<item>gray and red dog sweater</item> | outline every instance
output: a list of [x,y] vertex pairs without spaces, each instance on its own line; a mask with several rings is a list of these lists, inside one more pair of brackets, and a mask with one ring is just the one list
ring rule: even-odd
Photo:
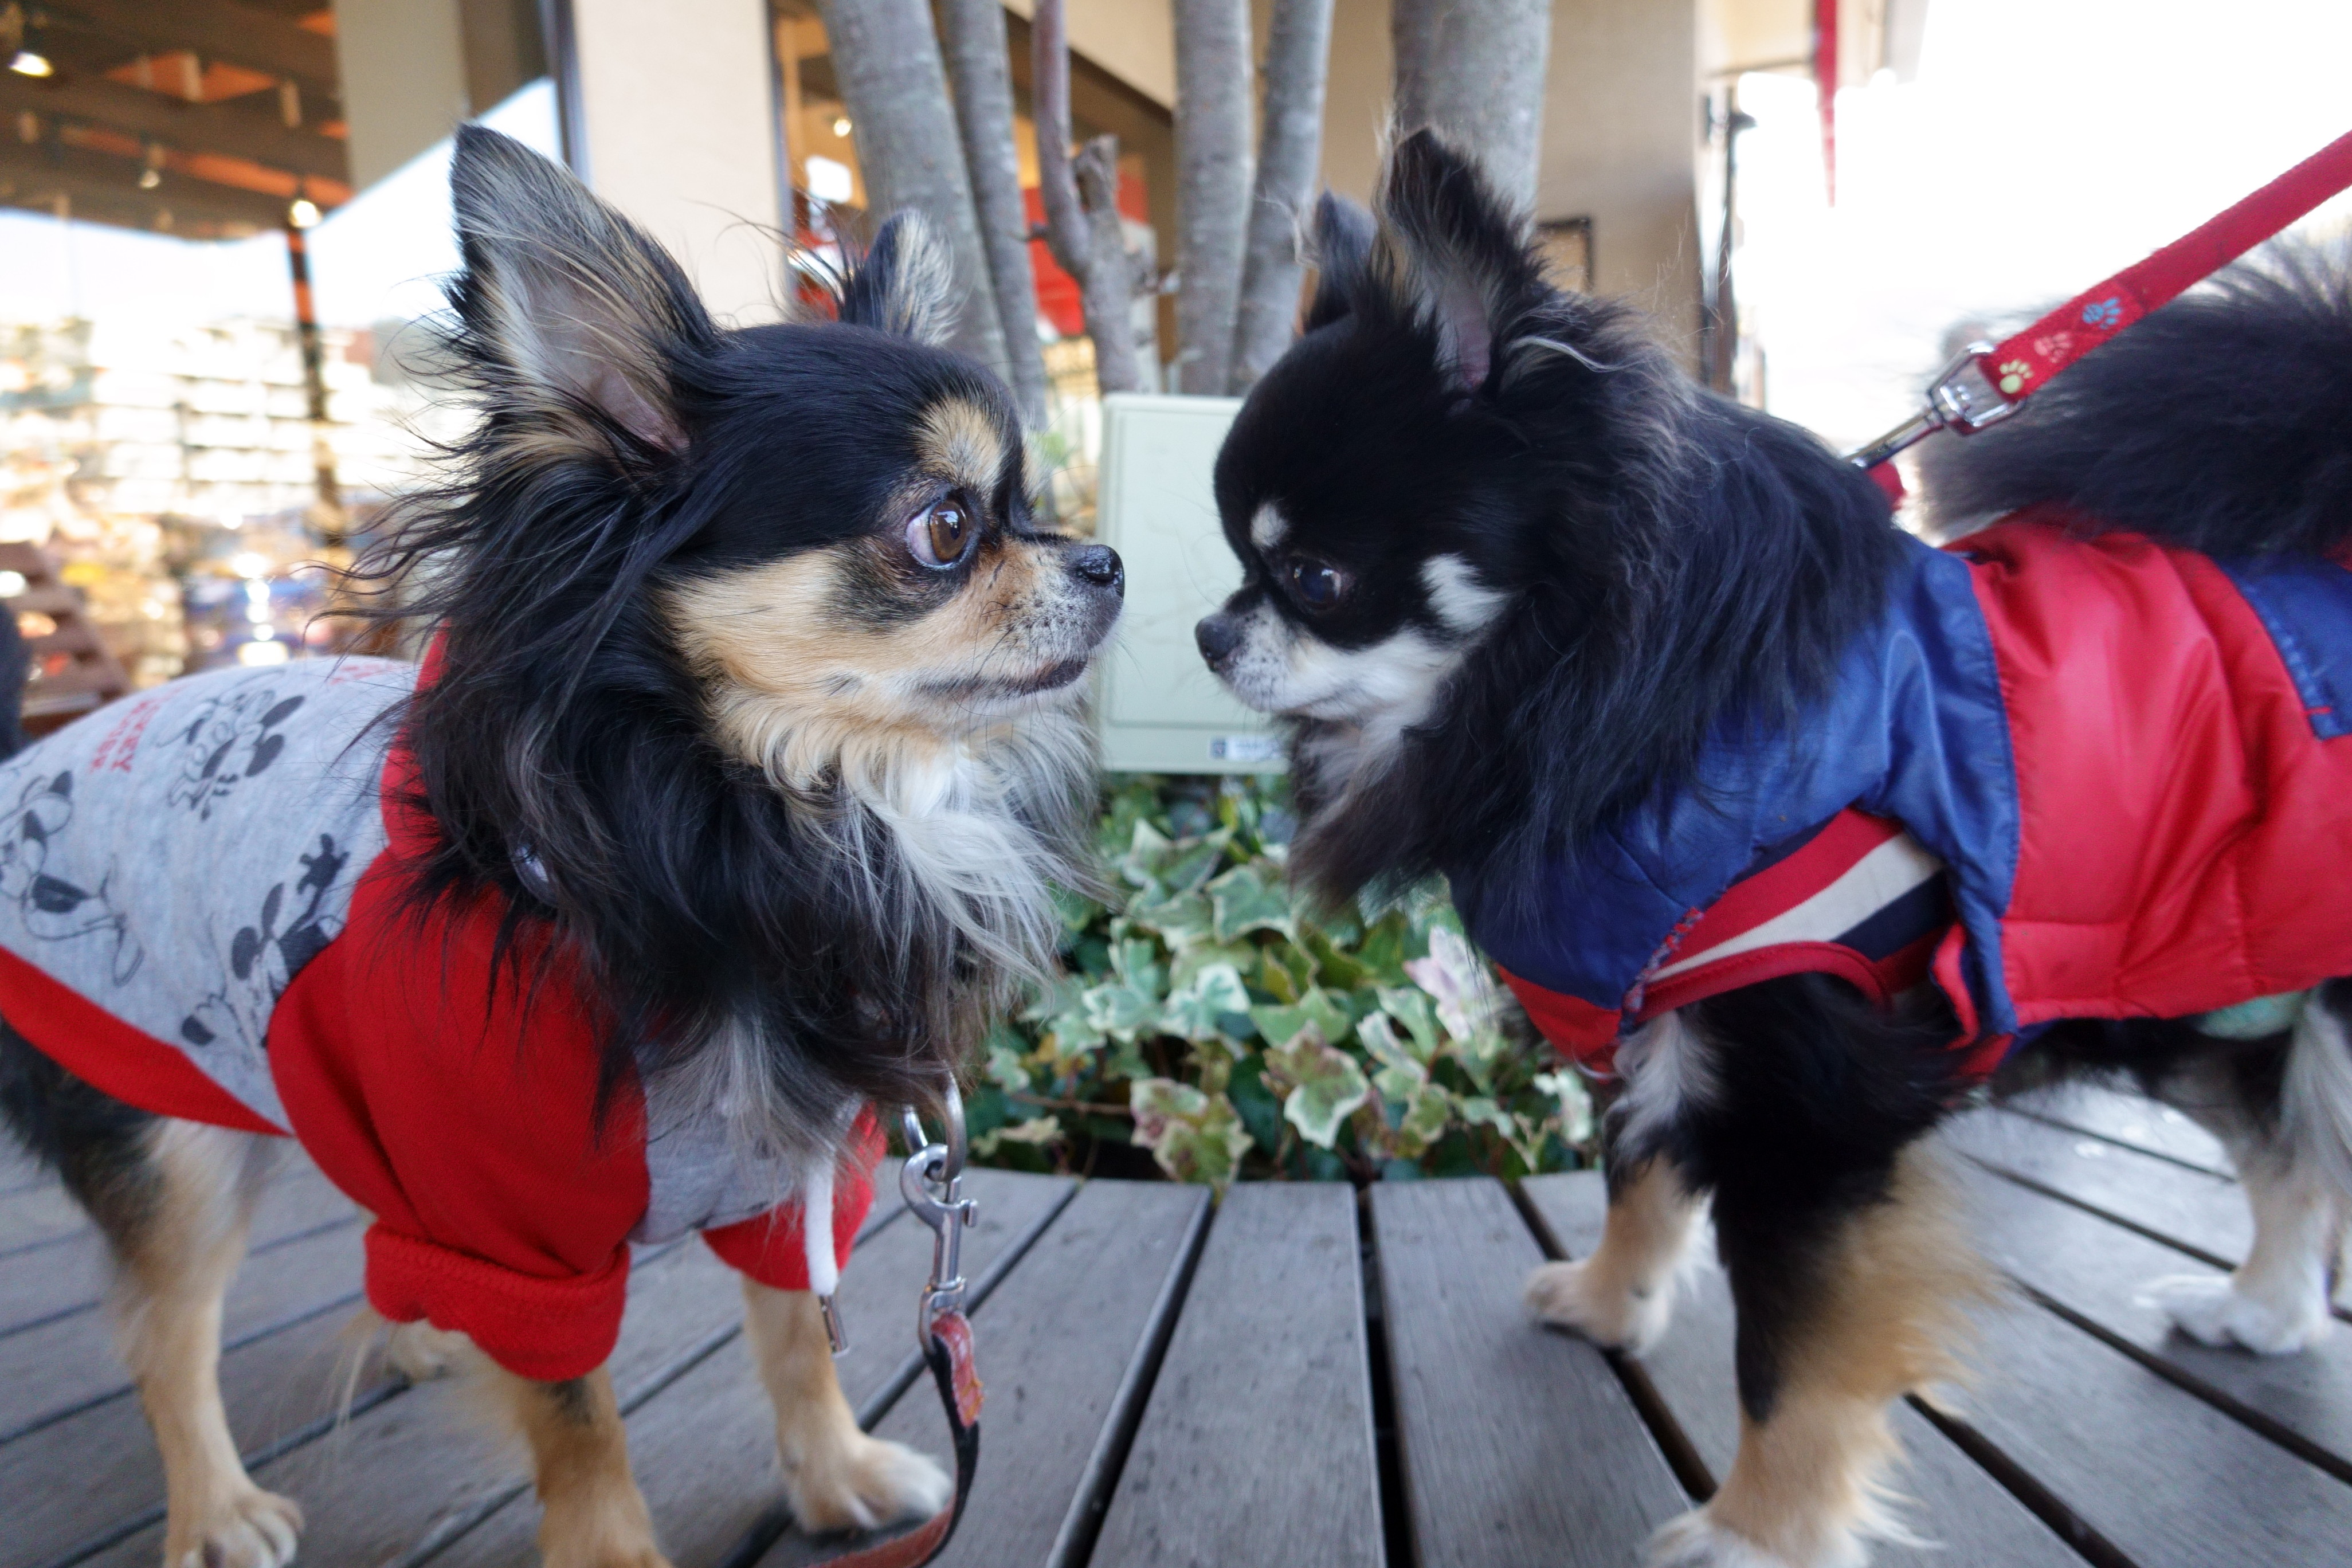
[[[598,1119],[599,1033],[565,985],[492,984],[494,941],[505,902],[494,894],[420,918],[404,902],[404,868],[431,841],[432,825],[394,787],[408,772],[387,713],[415,689],[416,666],[357,658],[195,675],[110,706],[0,763],[0,1016],[56,1061],[111,1096],[161,1115],[298,1139],[331,1181],[374,1217],[366,1237],[366,1294],[383,1317],[464,1331],[509,1371],[545,1381],[583,1375],[609,1357],[622,1317],[631,1248],[698,1231],[722,1259],[776,1289],[827,1290],[868,1207],[881,1138],[870,1111],[845,1131],[842,1169],[800,1170],[730,1138],[718,1112],[659,1074],[642,1073]],[[831,1208],[831,1247],[803,1237],[803,1205]]]

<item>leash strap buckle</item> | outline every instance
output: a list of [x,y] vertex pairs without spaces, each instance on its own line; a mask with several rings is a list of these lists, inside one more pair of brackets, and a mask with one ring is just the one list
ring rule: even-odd
[[1994,345],[1980,342],[1971,343],[1949,363],[1928,389],[1925,406],[1901,425],[1849,455],[1848,462],[1865,470],[1876,467],[1939,429],[1950,429],[1964,436],[1985,428],[2012,415],[2022,403],[2005,396],[1984,372],[1981,360],[1994,353]]

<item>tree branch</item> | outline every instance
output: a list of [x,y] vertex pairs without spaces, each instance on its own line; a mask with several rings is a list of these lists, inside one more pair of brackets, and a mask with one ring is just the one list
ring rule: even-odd
[[1132,318],[1136,268],[1127,250],[1116,207],[1117,139],[1098,136],[1074,161],[1070,158],[1069,66],[1064,0],[1036,0],[1031,22],[1033,43],[1032,96],[1046,240],[1056,261],[1079,285],[1087,330],[1095,344],[1097,385],[1105,394],[1141,387]]
[[1536,195],[1550,16],[1549,0],[1484,0],[1474,5],[1453,0],[1393,0],[1391,12],[1396,123],[1400,134],[1432,126],[1479,161],[1496,194],[1525,214],[1531,212]]
[[1320,146],[1333,0],[1276,0],[1270,25],[1256,178],[1251,202],[1227,392],[1243,394],[1288,346],[1296,323],[1305,269],[1300,247],[1301,225],[1314,192]]
[[1251,31],[1248,0],[1174,0],[1177,101],[1175,113],[1179,221],[1176,245],[1178,352],[1176,366],[1182,392],[1219,395],[1225,391],[1234,341],[1253,162],[1250,131]]
[[1008,62],[1007,29],[1001,0],[942,0],[940,14],[947,61],[953,81],[956,110],[979,227],[1005,342],[1012,382],[1030,425],[1042,428],[1046,414],[1047,380],[1035,331],[1037,309],[1013,131],[1013,101]]

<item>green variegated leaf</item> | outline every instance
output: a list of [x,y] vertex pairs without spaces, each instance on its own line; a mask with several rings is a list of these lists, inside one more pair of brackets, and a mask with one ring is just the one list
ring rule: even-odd
[[987,1077],[1000,1088],[1011,1092],[1024,1092],[1031,1088],[1031,1079],[1024,1061],[1024,1053],[992,1040],[987,1048]]
[[1155,932],[1172,949],[1204,943],[1213,931],[1213,915],[1208,899],[1197,892],[1183,892],[1157,902],[1135,904],[1129,909],[1128,918],[1134,925]]
[[1354,1058],[1323,1042],[1318,1030],[1311,1026],[1301,1031],[1286,1047],[1265,1052],[1268,1066],[1291,1086],[1283,1101],[1284,1117],[1310,1142],[1326,1149],[1333,1148],[1340,1124],[1370,1096],[1370,1087]]
[[1391,1136],[1392,1151],[1399,1158],[1416,1159],[1444,1136],[1453,1110],[1451,1098],[1442,1087],[1433,1083],[1420,1084],[1403,1102],[1403,1112]]
[[1193,891],[1215,873],[1223,861],[1233,837],[1232,830],[1222,828],[1192,844],[1181,845],[1162,863],[1158,879],[1173,892]]
[[1411,1036],[1415,1058],[1424,1064],[1433,1061],[1444,1042],[1431,999],[1425,992],[1412,987],[1381,988],[1376,993],[1384,1013],[1405,1026]]
[[1530,1081],[1537,1090],[1553,1099],[1559,1106],[1559,1129],[1563,1141],[1571,1145],[1580,1145],[1591,1138],[1592,1131],[1591,1101],[1585,1085],[1578,1074],[1564,1068],[1557,1071],[1536,1074]]
[[1496,1070],[1512,1050],[1508,1041],[1492,1028],[1477,1030],[1468,1037],[1454,1040],[1450,1052],[1483,1093],[1491,1095],[1495,1092]]
[[1221,1019],[1248,1011],[1249,1000],[1236,969],[1230,963],[1213,964],[1199,972],[1192,984],[1171,994],[1162,1008],[1161,1024],[1165,1031],[1197,1042],[1223,1038]]
[[1344,1042],[1352,1032],[1353,1023],[1346,1010],[1327,992],[1317,989],[1308,991],[1297,1005],[1283,1006],[1256,1006],[1249,1009],[1249,1016],[1271,1047],[1285,1047],[1311,1026],[1321,1042]]
[[1214,935],[1221,941],[1230,941],[1254,930],[1273,930],[1289,937],[1294,931],[1287,892],[1278,881],[1271,885],[1255,866],[1242,866],[1226,872],[1206,884],[1213,905]]
[[1175,954],[1171,961],[1170,980],[1171,987],[1180,988],[1189,985],[1199,973],[1210,967],[1222,964],[1233,967],[1240,976],[1255,975],[1259,960],[1258,950],[1246,942],[1224,943],[1204,942],[1191,945]]
[[1158,962],[1158,949],[1149,940],[1130,939],[1119,942],[1112,951],[1113,970],[1127,986],[1156,1003],[1165,991],[1165,970]]
[[1502,1109],[1493,1098],[1483,1096],[1464,1097],[1458,1102],[1460,1114],[1465,1122],[1490,1126],[1507,1139],[1515,1131],[1510,1114]]
[[1108,984],[1089,988],[1083,995],[1086,1019],[1093,1027],[1109,1035],[1131,1037],[1133,1031],[1152,1019],[1158,1012],[1157,998],[1147,993],[1128,985]]
[[1173,842],[1148,821],[1139,821],[1135,826],[1127,852],[1118,858],[1118,867],[1123,879],[1136,888],[1157,888],[1160,884],[1159,872],[1173,851]]
[[1051,1116],[1041,1116],[1015,1125],[1002,1128],[973,1139],[971,1146],[974,1153],[984,1160],[993,1154],[1001,1143],[1011,1142],[1041,1147],[1062,1140],[1065,1134],[1058,1121]]
[[1254,1143],[1231,1102],[1223,1093],[1213,1094],[1166,1078],[1144,1078],[1133,1082],[1129,1101],[1135,1119],[1134,1143],[1150,1149],[1157,1163],[1175,1180],[1212,1184],[1221,1191],[1237,1175],[1242,1157]]
[[1416,1058],[1409,1047],[1396,1037],[1390,1019],[1383,1014],[1374,1013],[1357,1022],[1358,1037],[1379,1066],[1372,1080],[1385,1100],[1402,1102],[1428,1079],[1427,1068]]
[[1108,912],[1103,905],[1086,896],[1056,885],[1048,889],[1065,932],[1074,933],[1083,931],[1095,921]]

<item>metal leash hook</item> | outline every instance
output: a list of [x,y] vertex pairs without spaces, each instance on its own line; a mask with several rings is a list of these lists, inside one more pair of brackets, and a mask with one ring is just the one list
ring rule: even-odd
[[961,1232],[976,1220],[976,1202],[961,1194],[961,1179],[967,1155],[965,1121],[959,1087],[949,1078],[942,1100],[945,1143],[929,1142],[913,1107],[901,1108],[902,1129],[910,1152],[899,1173],[902,1194],[909,1209],[935,1232],[931,1277],[922,1294],[919,1310],[918,1342],[928,1352],[933,1322],[947,1313],[961,1310],[967,1284],[961,1272]]
[[1985,374],[1979,360],[1994,352],[1994,344],[1979,342],[1969,344],[1945,369],[1929,388],[1925,407],[1903,424],[1849,455],[1847,461],[1863,469],[1871,469],[1938,430],[1948,428],[1965,436],[1984,428],[2014,413],[2021,402],[2006,397]]

